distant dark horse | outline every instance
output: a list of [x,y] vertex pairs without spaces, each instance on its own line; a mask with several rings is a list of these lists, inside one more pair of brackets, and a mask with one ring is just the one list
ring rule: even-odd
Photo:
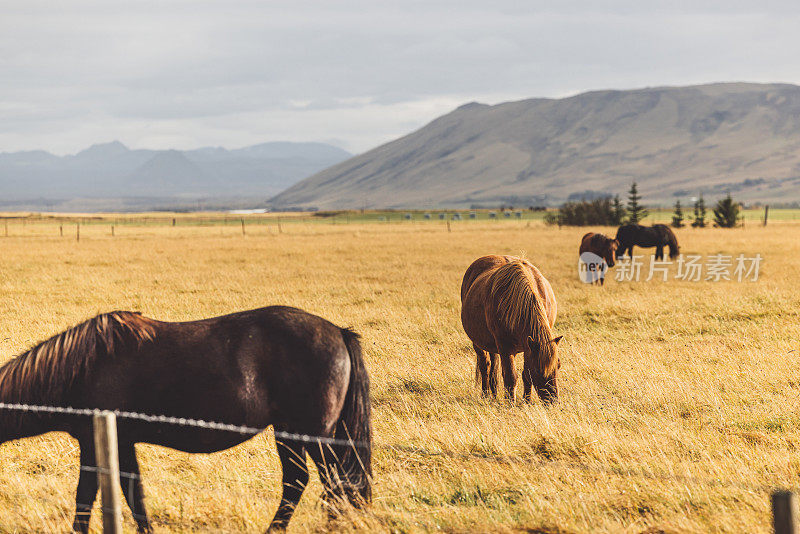
[[[337,444],[305,443],[275,435],[283,473],[282,499],[269,529],[285,529],[307,484],[306,452],[316,464],[327,496],[360,506],[371,500],[371,433],[369,383],[357,334],[301,310],[276,306],[191,322],[159,322],[125,310],[101,314],[42,343],[0,367],[0,402],[117,410],[206,420],[262,429],[272,425],[277,431],[338,439]],[[132,491],[128,491],[129,478],[122,479],[124,493],[141,533],[150,531],[134,444],[149,443],[193,453],[207,453],[226,449],[249,439],[252,435],[119,418],[118,431],[120,472],[135,474]],[[0,409],[0,442],[55,431],[65,431],[79,441],[81,466],[96,466],[91,417],[33,413]],[[88,533],[91,510],[98,488],[97,474],[81,469],[76,495],[77,509],[73,529]],[[338,440],[352,440],[356,445],[342,445]]]
[[669,246],[669,257],[674,260],[679,254],[679,248],[677,240],[671,229],[667,226],[663,224],[654,224],[651,228],[636,224],[628,224],[620,227],[617,232],[616,239],[619,243],[616,253],[617,259],[624,255],[632,256],[633,248],[634,245],[642,247],[656,247],[655,258],[662,261],[664,256],[663,251],[664,246]]

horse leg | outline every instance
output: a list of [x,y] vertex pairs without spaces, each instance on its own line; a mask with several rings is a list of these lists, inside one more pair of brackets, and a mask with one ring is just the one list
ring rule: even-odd
[[497,398],[498,392],[499,359],[499,355],[496,353],[491,353],[490,356],[489,383],[489,387],[494,398]]
[[309,474],[306,462],[306,451],[302,445],[294,442],[276,439],[278,453],[282,468],[282,497],[277,511],[267,531],[272,532],[285,530],[308,483]]
[[476,369],[476,379],[480,380],[482,390],[482,394],[484,397],[488,397],[490,393],[489,382],[489,376],[490,358],[486,351],[480,349],[477,345],[472,344],[477,356]]
[[144,503],[144,492],[138,463],[135,450],[134,444],[129,442],[120,442],[119,448],[120,485],[137,526],[137,532],[144,533],[148,533],[152,532],[152,527],[149,520]]
[[307,450],[315,464],[324,489],[322,499],[327,508],[329,518],[333,519],[338,516],[342,506],[346,505],[347,499],[355,506],[358,502],[356,490],[346,488],[347,481],[342,479],[348,475],[340,472],[338,459],[342,456],[343,452],[340,447],[332,447],[321,444],[309,446]]
[[656,248],[655,257],[656,260],[663,260],[663,246],[659,244]]
[[513,354],[503,353],[500,357],[501,359],[504,385],[506,390],[506,394],[507,400],[513,403],[515,400],[515,388],[517,379],[516,370],[514,365]]
[[[326,450],[327,445],[319,444],[316,445],[311,445],[306,449],[309,455],[316,466],[321,481],[323,486],[324,492],[322,497],[326,504],[332,504],[330,500],[343,497],[342,481],[338,480],[338,475],[336,467],[336,453],[330,449]],[[329,509],[329,513],[333,510]]]
[[94,444],[90,435],[87,439],[79,440],[80,454],[80,466],[81,466],[76,494],[76,513],[73,525],[73,531],[88,534],[91,512],[98,490],[98,478],[95,470],[97,466],[95,456]]
[[530,403],[531,401],[531,397],[533,381],[533,366],[532,357],[527,354],[524,354],[524,359],[522,376],[524,389],[523,394],[523,401]]

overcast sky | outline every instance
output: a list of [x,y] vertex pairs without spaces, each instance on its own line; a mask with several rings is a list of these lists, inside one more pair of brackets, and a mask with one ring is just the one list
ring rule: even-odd
[[73,153],[95,143],[118,139],[132,148],[194,148],[202,146],[239,147],[274,140],[329,142],[359,153],[414,130],[469,100],[490,103],[540,96],[559,97],[595,89],[694,84],[717,81],[800,82],[800,2],[674,1],[666,2],[585,0],[540,2],[484,0],[352,1],[102,1],[41,2],[0,0],[0,152],[43,148],[58,154]]

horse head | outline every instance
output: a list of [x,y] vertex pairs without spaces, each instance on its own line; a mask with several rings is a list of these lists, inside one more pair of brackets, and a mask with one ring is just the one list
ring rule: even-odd
[[539,362],[538,369],[534,369],[533,378],[532,376],[533,385],[539,397],[545,405],[554,404],[558,398],[557,373],[561,366],[557,351],[557,347],[563,336],[559,336],[547,342],[549,346],[543,347],[541,343],[528,336],[527,342],[529,350],[534,362]]
[[619,241],[616,239],[612,239],[608,238],[605,250],[603,255],[609,268],[615,266],[615,260],[617,256],[617,251],[620,245]]

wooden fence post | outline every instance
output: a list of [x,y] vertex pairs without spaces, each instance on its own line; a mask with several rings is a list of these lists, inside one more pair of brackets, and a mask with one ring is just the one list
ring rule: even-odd
[[798,507],[797,497],[791,491],[777,491],[772,494],[772,506],[774,530],[775,534],[796,534],[799,532],[797,527]]
[[765,226],[767,225],[769,209],[769,205],[766,205],[765,208],[763,225]]
[[111,412],[105,411],[94,414],[94,432],[95,452],[98,471],[98,480],[101,496],[102,521],[104,534],[122,534],[122,510],[120,493],[117,489],[119,484],[120,476],[118,457],[118,448],[116,422],[116,415]]
[[80,223],[79,221],[76,225],[76,241],[80,242]]
[[115,235],[115,227],[113,224],[111,227],[111,236],[114,237]]
[[241,224],[242,234],[243,236],[246,235],[245,228],[245,222],[243,218],[241,220]]

